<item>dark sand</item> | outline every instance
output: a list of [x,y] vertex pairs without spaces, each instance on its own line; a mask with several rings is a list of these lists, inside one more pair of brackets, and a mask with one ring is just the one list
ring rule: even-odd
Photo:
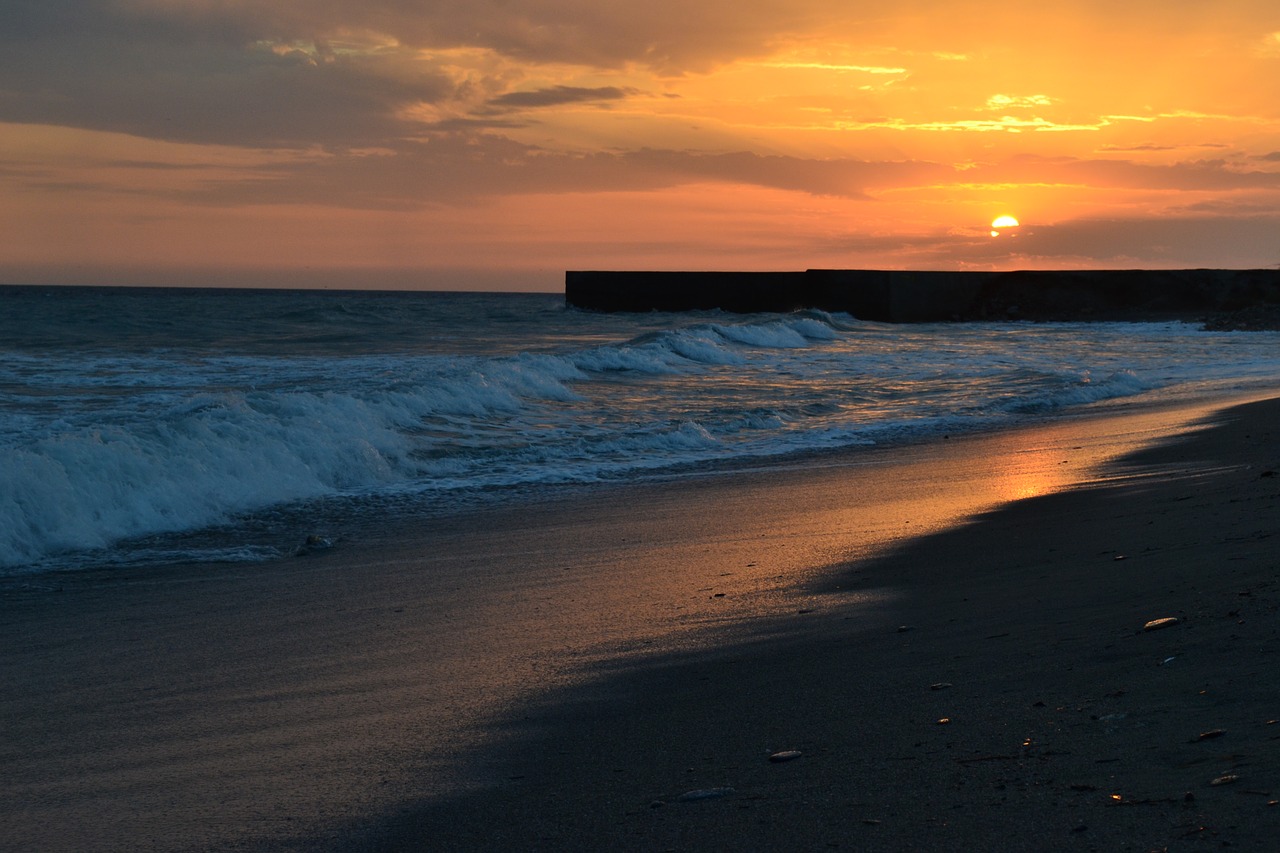
[[[1215,411],[1204,407],[1093,418],[881,452],[847,454],[682,482],[602,490],[521,509],[494,509],[406,525],[392,537],[354,529],[333,551],[263,566],[217,566],[43,577],[0,587],[1,850],[816,850],[1131,850],[1280,849],[1280,587],[1280,475],[1280,400]],[[1203,418],[1210,426],[1136,450]],[[1144,623],[1164,616],[1179,623],[1144,633]],[[803,753],[791,762],[769,762],[782,749]]]

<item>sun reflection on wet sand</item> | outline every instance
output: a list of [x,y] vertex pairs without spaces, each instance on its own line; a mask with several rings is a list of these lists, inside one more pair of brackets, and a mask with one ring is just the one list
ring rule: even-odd
[[1069,458],[1064,458],[1064,450],[1054,447],[1037,447],[991,458],[991,481],[994,491],[1001,501],[1014,501],[1038,497],[1058,490],[1076,481]]

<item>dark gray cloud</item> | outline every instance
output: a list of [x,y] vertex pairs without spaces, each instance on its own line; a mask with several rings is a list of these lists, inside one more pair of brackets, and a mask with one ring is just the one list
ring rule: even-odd
[[603,102],[621,100],[640,93],[635,88],[605,87],[589,88],[565,86],[556,86],[544,89],[511,92],[491,99],[487,102],[487,107],[506,109],[511,108],[522,109],[548,107],[579,103]]
[[[1280,185],[1280,172],[1238,169],[1225,161],[1202,161],[1153,167],[1118,161],[1015,157],[1008,161],[960,170],[953,165],[919,160],[871,161],[849,158],[817,159],[737,151],[717,153],[651,148],[584,153],[555,151],[516,141],[489,130],[484,122],[461,120],[443,124],[425,138],[395,140],[372,150],[333,150],[321,156],[285,159],[239,170],[241,176],[216,175],[186,190],[156,189],[157,193],[201,205],[306,204],[348,208],[398,210],[477,203],[508,195],[656,190],[703,183],[756,186],[820,196],[869,199],[888,188],[944,186],[950,184],[1058,183],[1079,186],[1186,191],[1233,189],[1233,203],[1214,212],[1236,216],[1252,209],[1233,205],[1265,205]],[[109,161],[98,165],[147,171],[145,165]],[[119,185],[119,175],[103,178],[102,192]],[[11,180],[22,181],[23,167],[13,163]],[[27,186],[53,176],[28,174]],[[1188,205],[1202,199],[1189,195]]]
[[1263,216],[1277,215],[1278,204],[1268,193],[1252,193],[1248,194],[1232,194],[1226,197],[1199,201],[1173,208],[1171,212],[1177,215],[1192,215],[1204,213],[1234,217]]
[[47,5],[21,0],[0,15],[0,121],[42,123],[127,133],[157,139],[255,146],[366,145],[406,133],[406,126],[394,116],[402,105],[450,96],[454,87],[445,77],[426,73],[405,77],[392,57],[335,55],[318,62],[303,53],[280,54],[229,29],[198,31],[170,19],[140,21],[112,13],[100,3],[53,0]]
[[714,154],[644,149],[625,154],[627,164],[643,167],[646,172],[672,175],[676,183],[693,183],[706,180],[755,185],[807,193],[820,196],[863,197],[876,188],[945,181],[957,175],[954,167],[922,161],[866,161],[848,158],[816,159],[738,152]]
[[1182,146],[1165,145],[1161,145],[1153,143],[1146,143],[1142,144],[1129,146],[1107,145],[1102,146],[1097,150],[1107,152],[1146,152],[1175,150]]
[[187,200],[208,204],[307,203],[369,208],[404,209],[441,204],[462,204],[513,194],[654,190],[699,183],[752,185],[819,195],[859,198],[880,187],[948,180],[956,174],[954,167],[921,161],[875,162],[850,159],[818,160],[740,152],[719,154],[656,149],[578,154],[549,151],[494,135],[461,132],[436,134],[427,142],[407,142],[379,156],[338,156],[259,168],[253,179],[227,181],[184,195]]
[[1125,160],[1080,159],[1063,157],[1053,158],[1030,155],[1021,155],[1000,163],[980,166],[968,173],[975,182],[994,183],[1053,183],[1074,184],[1104,188],[1130,188],[1179,190],[1228,190],[1258,188],[1280,188],[1280,172],[1242,168],[1224,159],[1186,161],[1172,164],[1143,164]]
[[642,4],[601,3],[596,0],[224,0],[8,0],[0,6],[0,121],[51,124],[128,133],[159,139],[261,146],[360,146],[417,132],[403,108],[458,99],[503,110],[621,99],[632,93],[625,89],[560,87],[501,95],[508,81],[470,79],[460,92],[447,75],[432,68],[431,51],[480,47],[512,60],[616,68],[635,63],[675,75],[737,57],[763,54],[778,36],[816,22],[831,22],[835,0],[706,0],[693,4],[675,0],[655,0]]
[[652,0],[642,3],[601,2],[597,0],[344,0],[234,0],[217,4],[176,2],[172,0],[131,0],[132,9],[201,30],[214,29],[260,38],[324,39],[339,31],[371,31],[387,34],[414,48],[443,49],[464,46],[487,48],[509,57],[537,62],[574,63],[611,69],[635,62],[670,73],[704,70],[715,63],[745,55],[761,55],[776,38],[812,26],[846,20],[851,14],[842,0],[698,0]]
[[1280,262],[1280,247],[1276,243],[1276,235],[1280,233],[1280,216],[1279,215],[1228,217],[1221,216],[1167,217],[1136,219],[1091,219],[1035,228],[1017,238],[1019,252],[1047,257],[1134,258],[1174,265],[1267,266]]

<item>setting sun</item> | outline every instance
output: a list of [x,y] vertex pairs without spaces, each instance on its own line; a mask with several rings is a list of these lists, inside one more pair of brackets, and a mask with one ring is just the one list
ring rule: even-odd
[[995,237],[1000,236],[1001,231],[997,229],[1004,229],[1017,228],[1020,223],[1015,217],[1008,215],[1001,215],[994,219],[991,224],[990,236]]

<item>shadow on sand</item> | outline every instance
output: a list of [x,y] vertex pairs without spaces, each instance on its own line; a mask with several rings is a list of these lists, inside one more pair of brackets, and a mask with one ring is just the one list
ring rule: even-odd
[[[285,848],[364,850],[1199,849],[1203,843],[1255,849],[1280,836],[1280,724],[1275,724],[1279,565],[1273,548],[1280,488],[1279,403],[1270,400],[1220,412],[1210,426],[1121,459],[1098,483],[1010,504],[871,560],[831,567],[823,586],[830,604],[761,633],[746,625],[737,641],[705,653],[665,656],[602,670],[592,682],[516,711],[500,727],[499,746],[471,758],[493,784],[455,797],[409,804],[400,812]],[[845,607],[847,593],[888,588],[897,594],[869,612]],[[1142,631],[1144,623],[1165,616],[1179,621],[1162,631]],[[770,761],[780,751],[800,752],[792,761]]]

